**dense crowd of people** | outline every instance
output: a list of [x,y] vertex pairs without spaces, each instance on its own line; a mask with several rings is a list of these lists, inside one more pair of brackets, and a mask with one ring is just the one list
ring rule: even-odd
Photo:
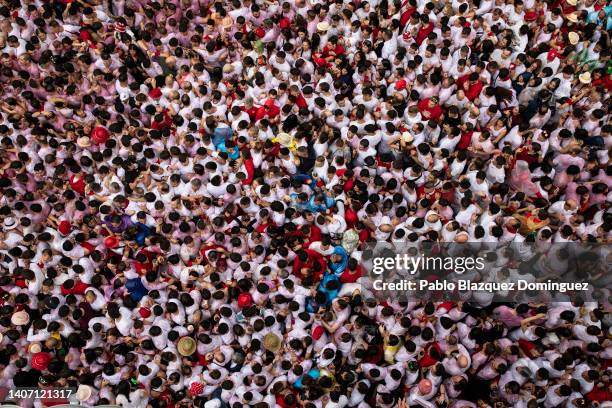
[[[365,246],[374,241],[610,244],[611,237],[612,123],[610,119],[612,7],[604,0],[293,0],[53,0],[0,0],[0,395],[22,387],[71,389],[81,405],[115,404],[125,408],[255,408],[434,407],[461,408],[611,407],[610,291],[593,300],[575,299],[564,302],[489,302],[386,299],[362,288],[367,272],[360,261]],[[17,402],[22,407],[52,406],[59,401],[27,398]]]

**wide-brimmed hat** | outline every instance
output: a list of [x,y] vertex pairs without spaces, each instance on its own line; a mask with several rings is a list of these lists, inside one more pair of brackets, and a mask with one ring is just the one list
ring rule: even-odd
[[578,18],[579,14],[577,12],[573,12],[567,16],[567,20],[568,20],[573,23],[578,23],[579,19]]
[[180,338],[177,345],[177,349],[179,353],[183,356],[189,356],[193,354],[196,350],[197,345],[195,340],[193,338],[188,336],[183,336],[185,337]]
[[32,356],[31,365],[35,370],[42,371],[46,370],[52,358],[50,354],[46,352],[38,352]]
[[107,248],[112,249],[117,248],[119,245],[119,239],[117,236],[113,235],[109,236],[104,239],[104,244]]
[[38,342],[32,342],[28,347],[28,351],[33,354],[34,354],[38,353],[42,351],[42,347],[40,343]]
[[105,128],[101,126],[97,126],[92,130],[91,135],[91,139],[94,143],[98,144],[102,144],[106,142],[110,136],[110,135],[109,131]]
[[78,388],[75,395],[77,399],[78,400],[82,402],[87,400],[91,397],[92,393],[92,389],[89,385],[81,384]]
[[281,338],[277,335],[273,333],[269,333],[264,336],[263,343],[265,349],[270,351],[272,352],[276,352],[280,350],[281,346]]
[[408,132],[403,132],[401,137],[402,139],[405,143],[409,143],[413,141],[414,140],[414,136]]
[[579,35],[575,32],[569,32],[568,34],[568,38],[571,45],[576,45],[579,41]]
[[232,27],[233,23],[233,22],[232,18],[228,15],[222,19],[221,23],[223,27],[224,28],[228,28]]
[[287,133],[279,133],[276,138],[276,141],[283,146],[287,147],[291,145],[293,141],[293,137]]
[[4,219],[3,224],[3,229],[6,230],[10,230],[15,228],[19,225],[18,224],[15,218],[11,217],[8,217]]
[[317,31],[325,32],[329,30],[330,26],[328,22],[323,21],[323,22],[318,23],[316,27],[317,29]]
[[17,311],[12,315],[11,319],[11,323],[17,326],[21,326],[25,325],[29,323],[30,318],[27,312],[23,311]]
[[591,82],[591,73],[587,71],[579,75],[579,81],[584,84],[590,84]]
[[85,136],[78,138],[76,143],[77,145],[78,146],[82,148],[90,147],[91,145],[91,141],[89,137]]

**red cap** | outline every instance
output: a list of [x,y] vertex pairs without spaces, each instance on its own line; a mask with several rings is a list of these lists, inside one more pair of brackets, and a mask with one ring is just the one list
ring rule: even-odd
[[157,87],[153,88],[148,92],[149,97],[154,98],[152,99],[157,99],[161,98],[162,94],[161,89]]
[[395,87],[398,90],[403,90],[405,89],[407,84],[406,80],[402,79],[401,79],[397,81],[396,80]]
[[327,61],[323,58],[317,57],[319,58],[315,57],[314,56],[313,60],[317,66],[326,67],[327,65]]
[[265,30],[262,28],[260,27],[256,29],[255,33],[258,38],[263,38],[265,35]]
[[238,297],[238,305],[241,309],[242,308],[248,307],[252,305],[252,299],[251,295],[247,292],[242,292]]
[[524,20],[529,22],[534,21],[537,19],[537,14],[535,11],[531,10],[529,11],[527,11],[524,16]]
[[116,236],[112,235],[113,236],[109,236],[104,239],[104,245],[108,248],[112,249],[118,247],[119,243],[119,239]]
[[432,390],[432,384],[431,380],[427,379],[422,379],[418,384],[418,388],[419,392],[423,395],[428,395]]
[[189,391],[192,396],[196,396],[201,394],[203,391],[203,384],[198,382],[195,382],[191,384],[189,388]]
[[281,29],[289,28],[290,26],[290,20],[287,18],[285,17],[280,20],[279,25]]
[[97,126],[92,130],[91,135],[91,140],[95,142],[94,143],[98,144],[102,144],[106,142],[108,139],[110,135],[107,129],[101,126]]
[[120,23],[116,23],[114,27],[115,31],[120,32],[125,32],[126,28],[125,24]]
[[69,221],[65,220],[64,220],[60,222],[58,226],[58,231],[64,236],[69,234],[71,230],[71,225]]
[[31,364],[33,369],[35,369],[41,371],[45,370],[48,366],[51,360],[51,356],[49,353],[45,352],[40,352],[33,355]]
[[142,318],[147,318],[151,316],[151,311],[150,309],[145,307],[141,307],[139,310],[139,313]]
[[86,30],[81,30],[79,34],[79,38],[83,41],[87,41],[91,39],[91,38],[88,31]]

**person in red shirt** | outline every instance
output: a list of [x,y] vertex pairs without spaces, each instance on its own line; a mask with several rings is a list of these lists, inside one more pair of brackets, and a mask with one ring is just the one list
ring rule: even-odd
[[321,254],[313,250],[307,249],[299,252],[295,258],[293,264],[293,274],[301,280],[302,280],[308,276],[312,276],[313,282],[319,282],[326,268],[326,260]]
[[421,17],[421,21],[422,25],[417,34],[416,40],[415,40],[419,47],[422,43],[434,29],[434,25],[433,23],[429,21],[429,17],[426,15],[422,15]]
[[81,195],[85,195],[85,186],[86,188],[85,175],[83,174],[75,174],[71,176],[70,175],[69,182],[70,186],[73,190]]
[[463,125],[460,129],[462,130],[461,137],[459,142],[457,145],[457,150],[466,150],[472,143],[473,134],[474,132],[471,126],[469,127]]
[[255,106],[253,102],[252,98],[246,98],[245,100],[245,104],[240,109],[248,114],[251,121],[255,121],[259,107]]
[[304,97],[297,86],[295,85],[291,85],[288,89],[288,93],[289,97],[295,98],[295,103],[300,109],[307,108],[308,106],[306,99]]
[[353,258],[349,258],[347,266],[344,272],[341,274],[340,279],[341,283],[355,283],[363,274],[363,269],[359,262],[358,262]]
[[411,17],[417,10],[416,6],[416,2],[413,0],[404,0],[401,5],[402,9],[403,10],[401,15],[400,16],[400,28],[403,29]]
[[437,96],[432,96],[431,98],[427,98],[419,102],[417,106],[421,115],[430,120],[438,121],[441,116],[443,112],[442,108],[438,104],[439,100]]
[[466,97],[471,101],[475,100],[480,94],[484,86],[484,84],[480,81],[478,73],[474,72],[467,76],[467,81],[463,82],[463,88],[465,92]]
[[156,114],[152,123],[151,124],[151,128],[156,130],[160,130],[160,131],[166,128],[170,128],[171,127],[173,123],[172,119],[168,113],[166,109],[164,109],[162,113]]
[[60,288],[60,292],[65,296],[71,294],[76,295],[76,294],[80,295],[84,295],[85,291],[89,286],[77,279],[76,281],[72,279],[67,279]]
[[267,117],[271,122],[280,114],[280,109],[275,103],[275,99],[270,98],[260,107],[258,109],[255,117],[256,121],[260,120]]

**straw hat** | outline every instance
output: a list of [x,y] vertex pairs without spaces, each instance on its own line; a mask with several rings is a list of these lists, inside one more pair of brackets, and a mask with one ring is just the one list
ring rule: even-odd
[[576,45],[579,41],[579,35],[575,32],[569,32],[568,34],[568,38],[571,45]]
[[81,384],[78,388],[75,395],[77,399],[78,400],[82,402],[87,400],[91,397],[92,393],[92,388],[88,385]]
[[587,71],[579,75],[579,81],[584,84],[590,84],[591,82],[591,73]]
[[78,138],[76,143],[77,145],[78,146],[82,148],[90,147],[91,145],[91,141],[89,137],[85,136]]
[[221,23],[224,29],[225,28],[231,28],[233,24],[233,22],[232,18],[228,15],[222,19]]
[[6,230],[10,230],[15,228],[19,225],[18,224],[15,218],[11,217],[8,217],[4,219],[3,224],[3,229]]
[[276,141],[283,146],[288,147],[292,146],[293,141],[293,137],[290,135],[286,133],[279,133],[277,137],[276,136]]
[[566,0],[567,4],[571,5],[572,6],[576,6],[577,4],[577,0]]
[[281,338],[277,335],[273,333],[269,333],[264,336],[263,343],[265,349],[270,351],[272,352],[276,352],[280,350],[281,346]]
[[330,27],[329,23],[328,23],[324,21],[317,24],[316,29],[317,27],[317,31],[326,32],[328,31]]
[[28,347],[28,351],[33,354],[35,354],[41,352],[42,350],[41,344],[38,342],[32,342]]
[[13,314],[11,318],[11,323],[17,326],[23,326],[29,323],[30,318],[29,317],[28,313],[24,311],[18,311]]
[[578,18],[578,14],[579,13],[575,12],[573,13],[572,13],[567,16],[567,20],[568,20],[573,23],[578,23],[579,19]]
[[408,132],[403,132],[401,138],[402,136],[402,141],[406,142],[404,143],[409,143],[413,141],[414,139],[413,135],[412,135]]
[[177,349],[179,353],[183,356],[189,356],[193,354],[196,350],[196,342],[193,338],[188,336],[183,336],[185,337],[180,338],[177,345]]

